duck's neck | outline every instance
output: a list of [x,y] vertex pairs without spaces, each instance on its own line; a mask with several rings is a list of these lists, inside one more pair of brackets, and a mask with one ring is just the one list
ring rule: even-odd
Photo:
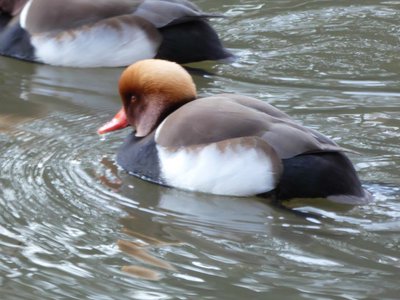
[[175,111],[186,104],[196,99],[197,98],[190,98],[192,99],[184,100],[183,100],[179,102],[172,103],[166,107],[160,117],[160,121],[158,125],[167,117]]

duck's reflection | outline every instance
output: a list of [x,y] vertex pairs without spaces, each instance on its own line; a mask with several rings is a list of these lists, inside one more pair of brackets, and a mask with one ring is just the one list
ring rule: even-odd
[[[101,162],[113,176],[98,176],[103,184],[128,199],[139,200],[137,205],[127,205],[123,207],[129,216],[119,219],[123,227],[122,231],[130,238],[117,240],[117,244],[120,250],[137,260],[138,264],[123,266],[121,270],[137,277],[150,280],[158,280],[163,277],[161,272],[177,272],[177,266],[158,257],[155,253],[167,248],[175,247],[182,248],[195,236],[201,235],[218,239],[228,239],[232,241],[242,242],[261,233],[266,235],[267,222],[271,221],[270,214],[276,208],[268,206],[254,198],[234,198],[209,195],[187,192],[155,185],[133,177],[119,171],[114,162],[105,158]],[[236,260],[247,259],[246,254],[223,248],[205,239],[200,241],[205,250],[212,248],[213,253],[222,257],[231,254]]]
[[[129,216],[120,219],[120,222],[123,226],[121,231],[131,239],[118,239],[117,244],[118,248],[123,252],[134,258],[138,262],[150,267],[168,271],[176,271],[175,267],[170,263],[155,256],[152,252],[154,249],[169,245],[178,244],[166,242],[141,232],[147,232],[140,226],[136,226],[136,221],[135,210],[125,207],[124,209],[129,212]],[[109,188],[116,191],[124,188],[123,182],[119,179],[117,166],[111,161],[105,158],[103,158],[101,162],[111,174],[111,176],[99,175],[98,178],[101,182]],[[147,280],[159,280],[163,277],[160,271],[140,265],[126,265],[121,267],[122,271],[136,277]],[[141,216],[142,223],[147,225],[152,223],[152,220],[143,220],[143,216]],[[150,193],[147,193],[150,199],[157,199]]]
[[[131,256],[136,260],[142,263],[155,267],[166,270],[175,271],[175,267],[166,261],[158,258],[149,252],[155,246],[151,244],[141,244],[141,243],[124,240],[118,240],[117,243],[118,246],[121,251]],[[121,270],[128,273],[141,278],[151,280],[158,280],[162,278],[161,273],[157,271],[143,266],[135,265],[122,266]],[[135,239],[136,237],[134,234],[133,236]],[[159,244],[160,246],[163,244]]]
[[3,84],[5,91],[13,91],[13,98],[52,106],[56,104],[72,105],[76,105],[84,109],[98,110],[108,110],[112,111],[121,103],[117,94],[117,83],[122,69],[116,68],[98,68],[94,69],[70,68],[57,67],[20,61],[4,57],[0,57],[0,88]]
[[[3,93],[1,98],[15,102],[21,101],[20,106],[22,111],[30,111],[36,114],[32,104],[39,106],[36,111],[43,111],[42,115],[47,111],[53,111],[59,109],[65,110],[65,106],[75,106],[83,110],[89,110],[96,113],[113,112],[120,106],[120,100],[117,88],[122,68],[81,68],[59,67],[27,62],[5,57],[0,57],[0,89]],[[208,85],[213,81],[209,77],[205,76],[211,74],[203,69],[196,68],[196,63],[193,67],[188,69],[198,80],[199,86]],[[212,69],[215,64],[207,63],[202,63],[200,66]],[[2,106],[0,113],[4,110]]]
[[[316,232],[340,238],[342,234],[330,231],[321,231],[321,228],[336,220],[327,218],[329,211],[342,212],[343,206],[328,202],[322,209],[307,210],[307,206],[319,204],[308,200],[296,200],[285,205],[256,198],[236,198],[189,192],[153,184],[129,175],[119,169],[113,160],[105,158],[101,162],[112,176],[100,177],[102,183],[124,197],[119,203],[128,215],[119,220],[123,227],[122,232],[129,237],[117,241],[120,251],[132,256],[138,264],[122,267],[123,271],[140,278],[155,280],[163,278],[163,273],[170,272],[176,274],[192,269],[193,262],[201,259],[196,255],[204,255],[214,263],[218,273],[220,264],[246,265],[250,264],[259,265],[265,264],[267,250],[274,252],[281,247],[289,251],[309,253]],[[165,261],[166,257],[172,257],[176,254],[181,258]],[[304,207],[305,211],[291,209],[288,207]],[[192,252],[194,247],[202,250]],[[261,251],[254,251],[258,246]],[[165,256],[163,260],[158,254]],[[187,258],[186,264],[181,262]]]

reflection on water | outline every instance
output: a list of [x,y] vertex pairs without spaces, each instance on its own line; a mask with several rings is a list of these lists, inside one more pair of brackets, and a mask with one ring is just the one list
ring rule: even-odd
[[199,6],[211,12],[225,11],[229,17],[213,21],[227,46],[239,57],[232,63],[197,62],[193,67],[206,69],[209,73],[193,73],[200,95],[224,92],[234,92],[254,96],[273,104],[309,126],[326,134],[344,147],[360,153],[351,157],[366,187],[374,196],[375,201],[367,205],[352,208],[306,201],[286,203],[291,209],[278,207],[255,198],[229,198],[186,192],[153,185],[127,175],[115,165],[114,156],[127,131],[103,137],[96,136],[96,129],[120,107],[116,86],[121,69],[72,69],[30,64],[0,57],[0,291],[2,299],[241,299],[245,298],[320,299],[397,299],[397,276],[400,266],[400,150],[399,65],[398,50],[400,29],[398,3],[393,1],[275,1],[244,0],[219,1],[197,0]]

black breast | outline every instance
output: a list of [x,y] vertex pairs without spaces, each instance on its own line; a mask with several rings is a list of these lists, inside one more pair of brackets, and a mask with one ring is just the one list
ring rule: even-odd
[[29,33],[20,27],[19,22],[11,22],[11,19],[7,25],[6,15],[0,15],[0,55],[3,55],[13,57],[24,60],[35,61],[34,53],[34,49],[30,41],[30,37]]
[[164,184],[160,176],[159,160],[154,137],[154,132],[146,137],[136,137],[133,132],[128,136],[119,150],[117,157],[117,162],[120,166],[131,174],[146,180],[160,184]]

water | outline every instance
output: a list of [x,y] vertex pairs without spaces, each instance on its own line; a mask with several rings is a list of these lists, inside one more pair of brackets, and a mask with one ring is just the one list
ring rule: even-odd
[[330,204],[319,205],[312,201],[289,203],[292,210],[280,208],[253,198],[228,198],[192,193],[156,186],[127,175],[115,165],[115,154],[127,131],[100,138],[95,132],[120,106],[116,86],[121,69],[74,69],[37,65],[0,57],[0,294],[2,299],[294,299],[398,299],[398,275],[400,271],[400,107],[399,41],[400,37],[400,3],[396,1],[275,1],[246,0],[215,1],[201,0],[195,2],[208,11],[225,12],[229,17],[212,21],[225,43],[238,57],[234,63],[203,62],[192,65],[209,71],[209,75],[193,74],[200,95],[233,92],[257,97],[274,105],[311,127],[331,137],[341,145],[360,153],[350,155],[366,188],[374,195],[374,202],[364,206],[349,208]]

